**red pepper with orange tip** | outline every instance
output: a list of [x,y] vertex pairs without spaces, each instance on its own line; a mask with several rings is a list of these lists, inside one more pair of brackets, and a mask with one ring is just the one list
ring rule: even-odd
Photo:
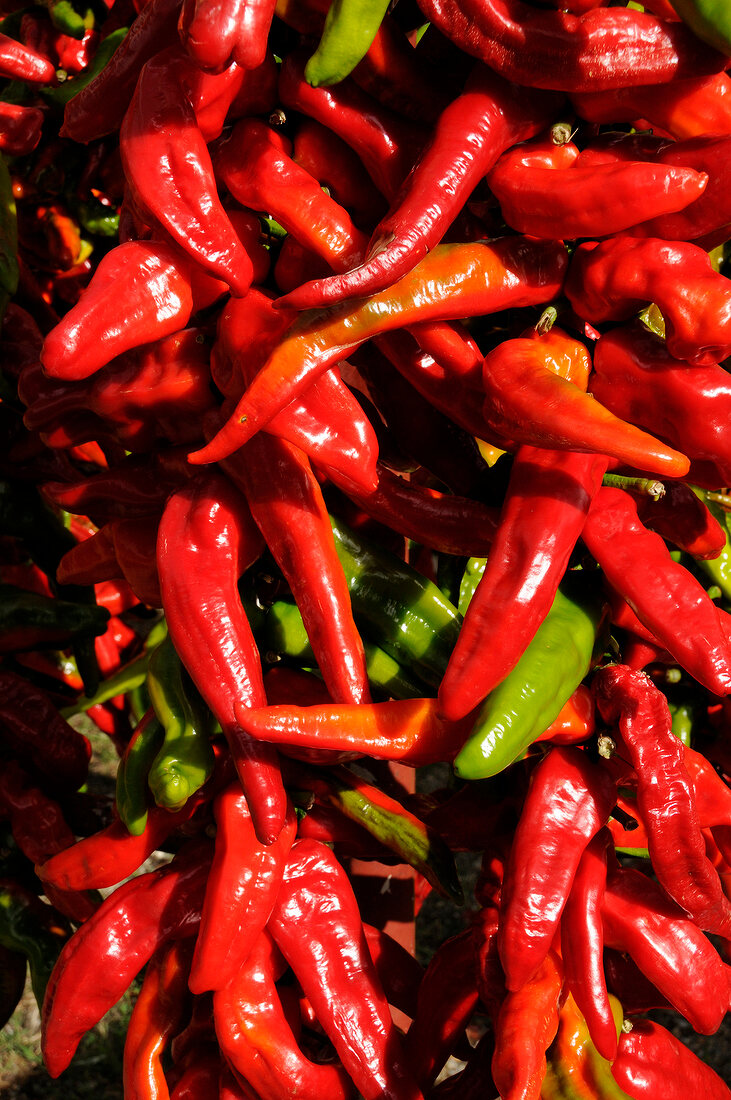
[[42,1047],[45,1064],[50,1075],[55,1078],[68,1067],[82,1037],[119,999],[156,949],[170,940],[194,935],[198,924],[208,868],[209,845],[196,843],[182,851],[170,865],[134,878],[109,895],[91,918],[83,924],[64,946],[48,983],[42,1011]]
[[563,970],[560,958],[551,948],[532,978],[516,991],[508,992],[500,1009],[495,1026],[495,1050],[492,1061],[492,1074],[502,1100],[539,1100],[542,1082],[546,1071],[546,1052],[558,1030],[560,997],[563,985]]
[[626,464],[662,476],[683,477],[691,464],[685,454],[668,447],[630,422],[622,421],[568,378],[556,373],[555,362],[549,350],[537,341],[523,337],[504,340],[485,356],[483,363],[484,417],[489,437],[498,443],[502,439],[548,449],[589,452],[615,458]]
[[353,1100],[355,1089],[340,1064],[316,1064],[302,1052],[288,1020],[275,982],[287,968],[268,933],[262,933],[247,960],[226,986],[214,994],[213,1007],[217,1038],[224,1057],[239,1079],[256,1089],[256,1094],[275,1100],[292,1100],[295,1096],[304,1100]]
[[147,62],[139,76],[135,92],[120,129],[120,149],[127,182],[136,204],[149,213],[173,238],[186,253],[209,273],[224,280],[236,296],[243,296],[251,285],[253,270],[248,254],[238,238],[218,196],[210,155],[186,90],[179,54],[164,52]]
[[419,322],[457,318],[548,301],[561,289],[566,268],[566,254],[561,242],[539,241],[519,237],[502,239],[495,242],[437,246],[415,269],[392,287],[360,302],[305,314],[295,323],[251,384],[227,424],[208,445],[188,457],[194,463],[217,461],[239,448],[327,368],[371,337]]
[[170,1040],[182,1022],[186,1005],[188,975],[193,944],[189,938],[176,941],[159,949],[148,964],[142,984],[130,1017],[125,1039],[123,1059],[123,1083],[125,1100],[162,1100],[170,1094],[163,1069],[163,1057]]
[[684,909],[701,929],[726,936],[731,932],[731,903],[725,896],[719,876],[707,857],[691,779],[684,764],[684,745],[672,732],[671,718],[666,698],[644,674],[621,665],[603,667],[595,675],[592,686],[603,720],[618,723],[622,747],[627,753],[638,778],[638,805],[647,831],[651,863],[658,880],[670,897]]
[[[374,431],[356,398],[342,382],[336,367],[321,374],[295,401],[287,406],[268,423],[267,431],[304,451],[316,465],[327,473],[337,471],[351,479],[365,491],[374,489],[378,480],[377,460],[378,444]],[[289,312],[275,309],[271,297],[253,287],[244,299],[230,299],[219,315],[216,338],[211,355],[211,370],[215,384],[228,396],[238,399],[283,335],[293,319]]]
[[263,845],[256,837],[246,799],[237,783],[220,792],[214,803],[214,815],[217,827],[214,853],[201,915],[201,921],[190,971],[189,987],[195,994],[223,988],[245,963],[268,920],[282,879],[286,858],[296,833],[295,813],[290,809],[286,822],[276,841],[270,845]]
[[240,727],[234,713],[235,704],[257,706],[266,704],[259,654],[238,593],[238,578],[262,553],[262,538],[250,515],[244,498],[223,475],[210,473],[170,496],[159,526],[157,558],[163,604],[170,635],[177,652],[206,703],[222,727],[249,805],[257,834],[264,843],[273,843],[286,821],[287,803],[275,749],[253,741]]
[[406,1066],[398,1035],[368,949],[357,903],[348,877],[327,847],[315,841],[301,840],[292,847],[283,882],[269,925],[271,935],[294,971],[323,1028],[364,1100],[420,1100],[421,1093]]
[[363,704],[326,704],[302,706],[284,704],[252,709],[236,704],[236,714],[241,725],[251,736],[264,741],[337,751],[352,750],[378,759],[397,760],[414,767],[452,759],[460,749],[470,723],[449,723],[441,715],[437,699],[422,698]]
[[464,92],[448,106],[437,121],[433,136],[395,199],[393,208],[374,230],[364,263],[347,274],[306,285],[288,294],[285,301],[292,308],[310,308],[383,290],[404,276],[439,242],[477,184],[506,147],[534,135],[551,122],[561,102],[560,97],[540,96],[506,82],[486,68],[478,65],[472,73]]

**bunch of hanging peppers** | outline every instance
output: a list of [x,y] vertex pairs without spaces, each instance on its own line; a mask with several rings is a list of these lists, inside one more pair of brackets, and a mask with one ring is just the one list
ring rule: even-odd
[[[121,1068],[123,1100],[731,1100],[731,1085],[659,1021],[674,1020],[703,1036],[717,1035],[731,1006],[731,83],[731,20],[724,0],[257,0],[1,0],[0,50],[0,1024],[9,1021],[28,981],[41,1010],[43,1059],[52,1078],[67,1070],[82,1039],[132,987],[136,992]],[[119,757],[114,792],[91,793],[91,721]],[[419,950],[417,917],[429,894],[440,895],[454,919],[434,950]]]

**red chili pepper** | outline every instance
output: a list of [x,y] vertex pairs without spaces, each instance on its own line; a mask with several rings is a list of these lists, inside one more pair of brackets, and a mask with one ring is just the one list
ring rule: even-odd
[[281,890],[269,925],[270,933],[294,971],[321,1024],[355,1084],[365,1099],[416,1100],[422,1096],[406,1066],[387,1003],[370,956],[359,912],[349,879],[327,847],[315,841],[301,840],[292,847]]
[[262,432],[247,444],[247,449],[225,460],[224,468],[234,482],[242,488],[254,519],[289,585],[303,618],[307,632],[325,682],[334,700],[346,703],[368,702],[370,697],[363,645],[353,618],[348,584],[338,557],[326,505],[318,482],[305,455],[286,441]]
[[433,954],[420,985],[416,1013],[406,1036],[405,1051],[415,1077],[423,1089],[432,1086],[470,1020],[478,1004],[476,950],[472,928],[447,939]]
[[214,803],[216,826],[215,850],[207,885],[190,974],[189,988],[197,994],[210,990],[222,989],[246,962],[271,913],[284,871],[285,862],[296,832],[296,819],[291,809],[277,840],[272,845],[264,845],[256,837],[246,799],[237,783],[221,792]]
[[[340,471],[368,492],[377,485],[378,473],[376,465],[378,446],[374,431],[357,400],[342,382],[336,367],[319,376],[298,398],[287,406],[269,422],[266,430],[304,451],[325,472]],[[293,320],[288,312],[275,309],[269,296],[253,288],[244,299],[230,299],[219,316],[216,341],[211,354],[211,370],[216,385],[230,397],[238,399],[246,385],[251,382]]]
[[26,156],[36,148],[41,138],[41,130],[44,119],[44,112],[39,108],[25,105],[2,102],[0,106],[0,150],[10,156]]
[[619,419],[572,381],[556,372],[555,362],[549,350],[535,340],[519,337],[502,341],[483,360],[484,417],[491,437],[549,449],[590,452],[614,458],[628,465],[660,475],[681,477],[688,472],[689,461],[685,455],[666,446],[631,423]]
[[371,237],[365,262],[351,272],[299,288],[283,299],[293,308],[309,308],[383,290],[404,276],[438,243],[481,177],[488,171],[505,148],[536,134],[550,122],[560,101],[556,98],[536,95],[506,82],[486,68],[475,67],[464,92],[440,115],[434,134],[395,200],[395,206],[379,224]]
[[384,200],[368,177],[363,174],[362,165],[357,155],[345,141],[319,122],[303,115],[293,139],[292,159],[327,189],[337,203],[349,210],[357,226],[363,230],[376,222],[384,211]]
[[674,735],[666,698],[643,673],[616,664],[599,670],[592,683],[598,707],[605,721],[617,722],[622,740],[638,778],[638,805],[646,828],[653,869],[661,885],[702,929],[726,936],[731,929],[731,903],[725,896],[717,873],[707,858],[691,780],[684,763],[684,746]]
[[462,746],[467,729],[465,723],[448,722],[441,715],[437,699],[418,699],[396,700],[372,704],[326,704],[299,706],[288,704],[250,709],[237,705],[236,712],[240,723],[252,736],[263,740],[333,751],[354,750],[378,759],[399,760],[411,766],[418,766],[452,759]]
[[548,612],[584,524],[592,498],[598,490],[608,461],[602,456],[550,451],[523,445],[516,454],[494,541],[483,574],[465,614],[465,619],[438,692],[443,714],[452,720],[462,718],[475,708],[515,665]]
[[544,959],[535,975],[517,991],[509,992],[502,1003],[495,1027],[495,1050],[492,1062],[492,1074],[502,1100],[539,1100],[541,1087],[546,1070],[546,1052],[557,1032],[559,1020],[559,1001],[563,984],[563,970],[559,956],[551,949]]
[[163,1068],[163,1058],[170,1040],[183,1019],[188,992],[187,981],[193,944],[190,939],[176,941],[159,949],[151,959],[130,1017],[125,1038],[123,1060],[123,1086],[126,1100],[147,1100],[168,1095],[169,1091]]
[[637,1100],[652,1100],[660,1094],[667,1100],[683,1100],[690,1095],[704,1096],[711,1100],[729,1100],[731,1091],[719,1076],[675,1036],[656,1022],[649,1020],[638,1020],[633,1023],[632,1031],[621,1034],[617,1058],[612,1066],[612,1075],[619,1085]]
[[[627,601],[641,622],[651,632],[650,638],[673,655],[674,659],[711,692],[725,696],[731,690],[731,651],[726,613],[712,602],[703,587],[683,565],[674,561],[663,539],[643,526],[638,517],[636,503],[630,495],[622,490],[602,486],[592,503],[582,534],[587,549],[601,566],[608,581]],[[678,631],[678,622],[683,622],[683,632]]]
[[290,51],[280,67],[279,94],[284,106],[309,116],[331,129],[356,151],[372,181],[388,200],[392,199],[411,168],[427,136],[421,128],[384,107],[357,86],[351,77],[331,87],[312,88],[306,81],[303,72],[311,50],[306,49]]
[[259,654],[236,587],[241,574],[261,553],[262,539],[248,512],[245,500],[222,475],[210,474],[170,496],[160,523],[157,554],[163,606],[174,647],[208,706],[222,727],[245,792],[258,837],[265,843],[273,843],[285,822],[287,804],[275,750],[255,742],[237,725],[234,704],[265,705],[265,698]]
[[60,787],[76,790],[86,781],[91,753],[91,745],[85,737],[63,719],[47,694],[10,669],[0,668],[0,739],[25,766],[38,770],[52,782]]
[[613,1062],[617,1049],[617,1031],[607,991],[603,963],[603,937],[602,909],[607,873],[607,832],[602,829],[589,843],[582,854],[561,918],[561,941],[566,983],[586,1023],[591,1040],[603,1058]]
[[714,75],[673,81],[668,84],[637,86],[603,92],[571,95],[571,101],[578,114],[587,121],[602,124],[624,122],[646,119],[656,128],[679,140],[710,134],[731,134],[731,78],[723,72]]
[[565,167],[547,163],[527,163],[519,145],[505,153],[488,175],[488,183],[499,204],[505,222],[519,232],[541,237],[575,238],[604,236],[622,231],[644,219],[681,210],[698,199],[708,183],[708,175],[683,167],[637,161],[585,165],[580,158]]
[[67,1068],[81,1039],[119,999],[156,950],[170,940],[193,935],[198,925],[208,867],[208,845],[194,844],[168,866],[136,877],[108,896],[93,916],[80,927],[64,946],[49,980],[42,1010],[42,1051],[47,1070],[55,1078]]
[[179,26],[181,41],[193,60],[204,70],[220,71],[232,61],[245,70],[253,69],[262,64],[267,52],[269,30],[274,13],[275,0],[185,0],[180,13]]
[[[145,343],[177,332],[187,324],[193,309],[190,269],[190,262],[174,244],[148,240],[129,242],[116,246],[102,258],[86,291],[80,300],[46,336],[41,354],[44,371],[51,377],[70,381],[83,379],[94,373],[122,353]],[[119,313],[120,294],[125,300],[124,316]]]
[[658,885],[638,871],[626,868],[611,873],[607,883],[602,912],[605,946],[629,954],[642,972],[699,1033],[712,1034],[717,1031],[728,1007],[729,987],[726,966],[710,941],[674,902],[670,901]]
[[592,838],[606,823],[616,798],[615,783],[601,766],[592,764],[584,752],[574,748],[554,747],[535,769],[511,849],[502,890],[498,945],[508,990],[520,990],[535,974],[548,955],[584,849]]
[[55,80],[56,72],[53,62],[29,47],[4,34],[0,34],[0,74],[4,79],[26,81],[33,84],[52,84]]
[[565,11],[536,10],[521,0],[461,0],[459,5],[451,0],[420,0],[421,11],[434,26],[468,54],[480,58],[503,76],[525,86],[583,92],[640,84],[663,84],[675,79],[721,72],[727,61],[720,53],[704,45],[683,25],[664,21],[647,12],[599,7],[577,16]]
[[322,257],[336,270],[344,271],[360,260],[365,250],[367,239],[354,225],[344,208],[322,190],[317,180],[291,158],[288,142],[277,132],[258,119],[243,119],[217,147],[214,156],[216,173],[237,201],[253,209],[267,211],[304,246]]
[[710,559],[718,557],[726,544],[726,532],[707,506],[704,500],[685,483],[678,481],[667,481],[662,496],[657,500],[641,498],[638,502],[640,517],[646,526],[660,534],[679,548],[697,558]]
[[178,41],[177,28],[179,0],[150,0],[142,8],[120,45],[104,67],[88,85],[78,91],[66,104],[60,136],[86,143],[118,131],[133,94],[141,68],[152,56]]
[[235,232],[218,196],[210,156],[185,87],[184,70],[175,51],[165,52],[145,63],[120,131],[120,149],[127,182],[137,204],[152,216],[204,270],[226,282],[236,296],[243,296],[251,285],[253,270],[249,256]]
[[635,424],[660,431],[661,437],[682,448],[691,461],[688,479],[694,484],[718,490],[731,482],[731,457],[725,427],[731,408],[731,389],[726,371],[719,366],[691,367],[670,355],[664,341],[637,323],[613,328],[597,341],[590,389],[606,407]]
[[275,981],[287,967],[267,933],[261,935],[247,961],[224,988],[214,993],[214,1016],[218,1041],[224,1056],[239,1080],[256,1089],[256,1094],[276,1100],[290,1100],[293,1094],[305,1100],[352,1100],[355,1089],[339,1064],[316,1064],[301,1051],[285,1013]]
[[592,242],[580,244],[573,254],[564,291],[579,316],[594,323],[627,319],[646,303],[655,302],[664,316],[666,346],[672,356],[698,366],[709,366],[719,362],[731,353],[731,291],[726,278],[713,270],[708,254],[696,245],[649,238],[643,240],[623,235],[598,244]]
[[483,243],[437,246],[414,270],[391,288],[374,295],[352,308],[350,303],[305,315],[292,328],[248,388],[228,423],[208,446],[188,457],[195,463],[216,461],[240,447],[317,376],[369,337],[418,322],[456,318],[549,300],[561,287],[567,258],[560,242],[537,242],[522,238],[505,238],[490,245]]

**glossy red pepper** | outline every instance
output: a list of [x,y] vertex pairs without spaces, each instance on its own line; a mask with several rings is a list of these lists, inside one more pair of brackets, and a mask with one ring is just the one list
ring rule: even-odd
[[552,120],[561,100],[550,96],[538,97],[522,88],[509,84],[481,65],[472,74],[465,89],[440,116],[431,139],[395,200],[394,206],[373,232],[364,264],[349,273],[299,288],[286,296],[287,304],[295,308],[309,308],[383,290],[407,274],[438,243],[476,185],[506,147],[536,134]]
[[209,474],[170,496],[159,527],[157,557],[164,611],[175,648],[197,687],[224,732],[248,801],[257,834],[266,843],[273,843],[285,822],[287,802],[274,749],[257,743],[242,731],[235,718],[234,704],[265,705],[260,658],[237,590],[238,581],[245,568],[260,556],[263,544],[244,499],[227,479],[218,474]]
[[236,296],[243,296],[251,285],[253,270],[248,254],[235,232],[218,196],[210,155],[186,89],[177,52],[161,53],[144,65],[120,131],[120,149],[127,182],[136,203],[153,217],[203,269],[226,282]]
[[723,55],[700,42],[687,28],[677,23],[668,23],[648,12],[600,7],[576,15],[565,11],[538,10],[521,0],[464,0],[458,5],[450,0],[420,0],[420,7],[427,19],[468,54],[480,58],[503,76],[526,86],[570,91],[590,91],[640,84],[661,84],[684,77],[699,76],[723,71],[726,63]]
[[207,885],[189,978],[190,989],[196,994],[223,988],[244,965],[257,940],[263,931],[274,904],[284,871],[285,862],[296,832],[296,820],[291,810],[277,839],[272,845],[264,845],[256,837],[246,799],[238,784],[233,784],[220,793],[213,805],[216,827],[215,850]]
[[684,747],[672,731],[671,717],[665,697],[644,674],[616,664],[599,669],[592,684],[603,720],[618,723],[622,742],[638,778],[638,804],[647,832],[652,866],[660,884],[703,930],[725,935],[731,930],[731,902],[725,897],[719,877],[706,855],[691,779],[684,763]]
[[55,1078],[69,1065],[81,1038],[118,1000],[155,950],[170,940],[194,934],[200,919],[200,911],[208,868],[208,845],[197,845],[188,850],[169,866],[134,878],[110,895],[91,918],[68,940],[53,970],[45,995],[42,1017],[42,1047],[45,1064],[50,1075]]

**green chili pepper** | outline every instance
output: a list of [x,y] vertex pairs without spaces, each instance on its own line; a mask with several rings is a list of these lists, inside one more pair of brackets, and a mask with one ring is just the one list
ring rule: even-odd
[[[316,668],[316,660],[309,642],[302,617],[295,603],[280,599],[274,603],[267,612],[263,628],[258,638],[265,658],[269,654],[288,658],[305,668]],[[396,699],[415,698],[423,695],[425,687],[383,649],[366,639],[364,645],[367,672],[370,685],[376,691]]]
[[88,9],[83,16],[77,12],[69,0],[57,0],[48,4],[48,9],[52,24],[61,33],[78,40],[83,39],[87,30],[93,28],[94,22],[93,13]]
[[431,686],[438,687],[459,632],[462,616],[433,583],[394,555],[357,535],[338,519],[331,517],[337,553],[347,579],[356,620],[379,646]]
[[149,710],[138,724],[119,762],[116,779],[116,806],[120,818],[131,835],[141,835],[144,831],[148,816],[149,774],[152,765],[162,747],[166,732],[153,711]]
[[0,287],[10,298],[16,293],[19,279],[16,207],[12,189],[12,181],[4,158],[0,154]]
[[14,880],[2,879],[0,883],[0,944],[27,957],[30,969],[32,989],[40,1009],[48,980],[63,945],[71,934],[72,930],[66,919],[51,906],[45,904],[32,892]]
[[726,0],[671,0],[672,6],[681,18],[699,38],[720,51],[731,56],[731,7]]
[[333,0],[328,10],[320,42],[305,68],[305,80],[314,87],[334,85],[347,77],[368,52],[388,8],[388,0]]
[[62,715],[67,718],[75,714],[87,711],[91,708],[105,702],[118,695],[125,694],[146,682],[150,652],[146,652],[119,668],[114,674],[103,681],[96,692],[90,695],[81,696],[75,703],[62,711]]
[[459,592],[458,609],[463,616],[465,612],[484,572],[487,558],[472,558],[468,560],[461,582]]
[[[128,28],[122,27],[113,31],[101,41],[92,61],[81,74],[65,81],[56,87],[42,88],[41,93],[49,100],[63,107],[100,73],[128,33]],[[82,224],[92,232],[101,232],[98,230],[92,229],[82,221]]]
[[399,856],[401,860],[412,866],[441,894],[452,899],[458,904],[463,904],[464,898],[452,852],[437,832],[414,815],[396,800],[343,767],[316,770],[304,765],[298,766],[298,778],[308,790],[313,791],[318,802],[332,806],[365,829],[381,843]]
[[710,559],[694,559],[695,566],[708,576],[720,590],[720,593],[726,601],[731,601],[731,540],[729,536],[728,513],[708,492],[693,486],[693,490],[700,499],[704,502],[714,518],[718,521],[726,536],[725,544],[716,558]]
[[562,582],[549,612],[513,670],[487,697],[481,708],[471,733],[454,762],[455,772],[463,779],[482,779],[496,774],[521,757],[530,745],[545,731],[589,671],[605,613],[604,600],[582,582],[584,578],[572,573]]
[[25,651],[38,648],[63,648],[72,641],[82,636],[93,637],[104,633],[109,619],[109,612],[95,604],[91,605],[56,599],[3,583],[0,587],[0,652]]
[[202,787],[212,773],[215,760],[210,738],[215,721],[195,689],[169,637],[155,650],[150,660],[147,685],[155,715],[164,728],[164,740],[150,767],[148,778],[148,784],[157,805],[172,811],[181,810],[189,797]]

